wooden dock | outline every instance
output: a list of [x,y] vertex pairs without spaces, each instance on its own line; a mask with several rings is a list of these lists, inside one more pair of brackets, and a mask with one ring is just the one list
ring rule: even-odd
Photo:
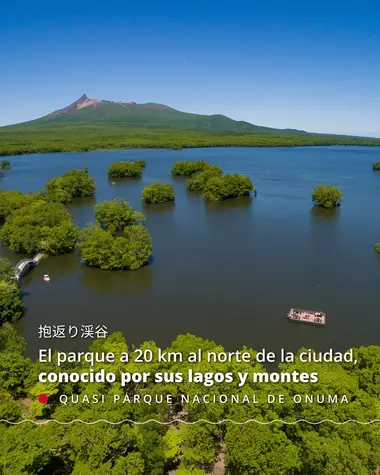
[[296,322],[320,325],[324,326],[326,323],[326,313],[320,311],[316,311],[300,309],[291,308],[287,315],[288,320]]

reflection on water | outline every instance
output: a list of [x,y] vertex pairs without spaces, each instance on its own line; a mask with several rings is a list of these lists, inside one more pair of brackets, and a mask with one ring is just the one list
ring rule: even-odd
[[232,211],[235,209],[240,209],[249,208],[252,204],[254,200],[254,196],[247,196],[245,197],[240,197],[232,199],[221,201],[213,201],[203,200],[204,202],[206,211],[210,212],[227,211]]
[[329,209],[317,206],[313,206],[311,209],[311,218],[316,220],[319,221],[326,221],[333,220],[339,217],[340,216],[341,206]]
[[81,269],[80,280],[84,286],[93,292],[103,294],[121,294],[125,296],[145,293],[149,289],[152,284],[152,270],[150,264],[136,271],[123,271],[103,270],[89,267],[82,263]]
[[175,201],[164,203],[150,204],[142,203],[142,207],[143,213],[158,213],[173,212],[176,206]]
[[89,196],[87,197],[83,197],[75,198],[72,202],[67,205],[68,211],[72,211],[76,209],[81,209],[84,207],[90,207],[95,205],[96,203],[96,197],[94,196]]

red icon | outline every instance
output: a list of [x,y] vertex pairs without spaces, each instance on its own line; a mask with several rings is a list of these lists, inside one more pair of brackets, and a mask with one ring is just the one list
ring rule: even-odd
[[37,399],[38,399],[38,402],[42,404],[46,404],[48,401],[48,396],[45,394],[40,394]]

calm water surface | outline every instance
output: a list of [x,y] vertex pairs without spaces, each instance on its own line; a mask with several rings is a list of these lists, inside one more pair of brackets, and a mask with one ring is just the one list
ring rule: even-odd
[[[245,345],[256,348],[295,350],[300,347],[327,349],[331,347],[342,350],[352,346],[380,344],[380,260],[372,245],[380,239],[380,173],[372,172],[371,163],[379,160],[380,150],[375,148],[343,147],[318,147],[314,148],[226,148],[173,151],[166,150],[108,151],[35,155],[11,157],[13,167],[0,182],[0,187],[24,192],[40,190],[48,179],[74,167],[87,167],[97,186],[96,197],[76,201],[68,207],[79,227],[93,220],[93,204],[121,196],[147,215],[147,225],[152,235],[154,262],[139,271],[103,271],[86,267],[75,253],[46,259],[26,277],[23,283],[27,313],[17,326],[27,340],[29,355],[34,356],[41,345],[37,332],[39,324],[106,324],[110,331],[122,331],[131,345],[152,339],[165,346],[179,333],[189,332],[213,339],[230,350]],[[185,180],[170,177],[170,168],[174,161],[200,159],[220,165],[226,173],[241,173],[249,176],[258,190],[257,198],[207,204],[199,196],[187,194],[184,187]],[[113,161],[143,158],[148,163],[141,180],[120,180],[113,186],[107,177],[107,168]],[[343,205],[337,210],[327,211],[311,207],[311,192],[316,183],[338,185],[344,193]],[[177,202],[167,205],[141,205],[141,188],[156,180],[174,183]],[[328,313],[328,324],[324,328],[288,323],[286,313],[290,307],[322,309]],[[86,349],[89,341],[77,339],[50,340],[49,346],[64,349]],[[2,250],[14,263],[21,257]],[[41,278],[47,272],[53,280],[46,285]]]

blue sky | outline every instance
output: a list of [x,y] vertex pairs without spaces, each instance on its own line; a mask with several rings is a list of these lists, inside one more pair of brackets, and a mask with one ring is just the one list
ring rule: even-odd
[[209,0],[186,2],[151,1],[91,2],[84,0],[57,2],[12,2],[2,3],[0,15],[0,126],[33,119],[71,103],[84,93],[91,97],[113,100],[153,101],[163,103],[184,111],[209,114],[218,113],[257,124],[281,128],[292,127],[310,131],[380,136],[380,2],[341,2],[336,0],[313,2],[298,1],[228,2]]

